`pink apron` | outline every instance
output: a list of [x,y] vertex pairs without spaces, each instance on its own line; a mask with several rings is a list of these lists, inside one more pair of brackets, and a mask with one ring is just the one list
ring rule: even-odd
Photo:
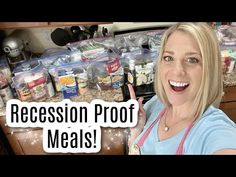
[[[130,151],[129,154],[132,155],[136,155],[140,154],[140,146],[141,148],[143,144],[149,134],[154,126],[158,121],[164,114],[166,111],[166,110],[165,108],[148,128],[144,133],[140,139],[136,144],[134,144],[130,147]],[[192,127],[194,123],[193,121],[187,129],[180,143],[176,152],[176,155],[182,155],[183,153],[183,145],[186,138]]]

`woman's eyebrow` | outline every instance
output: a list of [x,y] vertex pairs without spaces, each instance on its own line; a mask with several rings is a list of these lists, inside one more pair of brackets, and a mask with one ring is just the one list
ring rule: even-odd
[[[187,52],[184,54],[188,56],[191,55],[197,55],[201,57],[201,54],[198,52]],[[164,54],[167,54],[174,55],[175,52],[167,50],[164,50]]]
[[197,55],[201,56],[202,55],[198,52],[188,52],[184,54],[189,55]]
[[174,52],[172,51],[164,50],[164,53],[172,54],[173,56]]

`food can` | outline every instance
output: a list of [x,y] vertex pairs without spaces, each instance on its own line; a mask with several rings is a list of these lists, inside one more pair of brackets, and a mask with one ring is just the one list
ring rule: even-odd
[[13,99],[13,96],[9,85],[6,86],[0,89],[0,95],[2,98],[5,104],[6,103],[7,103],[8,100]]
[[4,107],[4,103],[2,97],[0,95],[0,108],[3,108]]
[[17,91],[18,96],[21,101],[30,101],[32,100],[32,96],[30,91],[28,87],[25,83],[23,83],[19,85],[16,91]]

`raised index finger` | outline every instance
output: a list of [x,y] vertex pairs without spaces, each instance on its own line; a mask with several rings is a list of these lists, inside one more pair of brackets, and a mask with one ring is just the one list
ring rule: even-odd
[[127,84],[128,86],[128,87],[130,94],[130,98],[132,99],[136,99],[136,96],[132,85],[131,84]]

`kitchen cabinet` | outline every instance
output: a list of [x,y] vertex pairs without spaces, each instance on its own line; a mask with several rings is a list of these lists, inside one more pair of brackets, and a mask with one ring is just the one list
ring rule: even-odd
[[[43,129],[41,128],[12,128],[6,125],[6,117],[4,116],[0,116],[0,131],[2,131],[6,138],[12,152],[11,153],[18,155],[63,155],[66,153],[48,153],[44,151],[43,146]],[[91,153],[91,155],[122,155],[127,154],[126,150],[127,148],[126,144],[127,138],[127,130],[123,128],[111,128],[107,127],[109,128],[102,128],[101,131],[102,134],[101,139],[101,150],[97,153]],[[89,154],[87,153],[67,153],[66,154],[70,155],[85,154]]]
[[0,29],[13,29],[24,28],[39,27],[44,27],[48,26],[48,22],[0,22]]
[[65,26],[82,25],[91,25],[108,24],[112,22],[0,22],[0,29],[13,29],[26,28],[43,27]]
[[[25,131],[17,131],[9,133],[5,133],[5,134],[14,154],[19,155],[53,155],[51,154],[58,155],[62,155],[66,153],[49,153],[48,153],[44,151],[43,146],[43,130],[41,129],[25,129]],[[104,128],[102,129],[101,150],[97,153],[91,153],[91,155],[122,155],[126,154],[126,133],[124,133],[125,129],[113,128]],[[67,153],[69,155],[86,154],[88,153]]]
[[224,111],[236,124],[236,86],[229,86],[224,88],[224,95],[223,97],[220,105],[220,109]]

